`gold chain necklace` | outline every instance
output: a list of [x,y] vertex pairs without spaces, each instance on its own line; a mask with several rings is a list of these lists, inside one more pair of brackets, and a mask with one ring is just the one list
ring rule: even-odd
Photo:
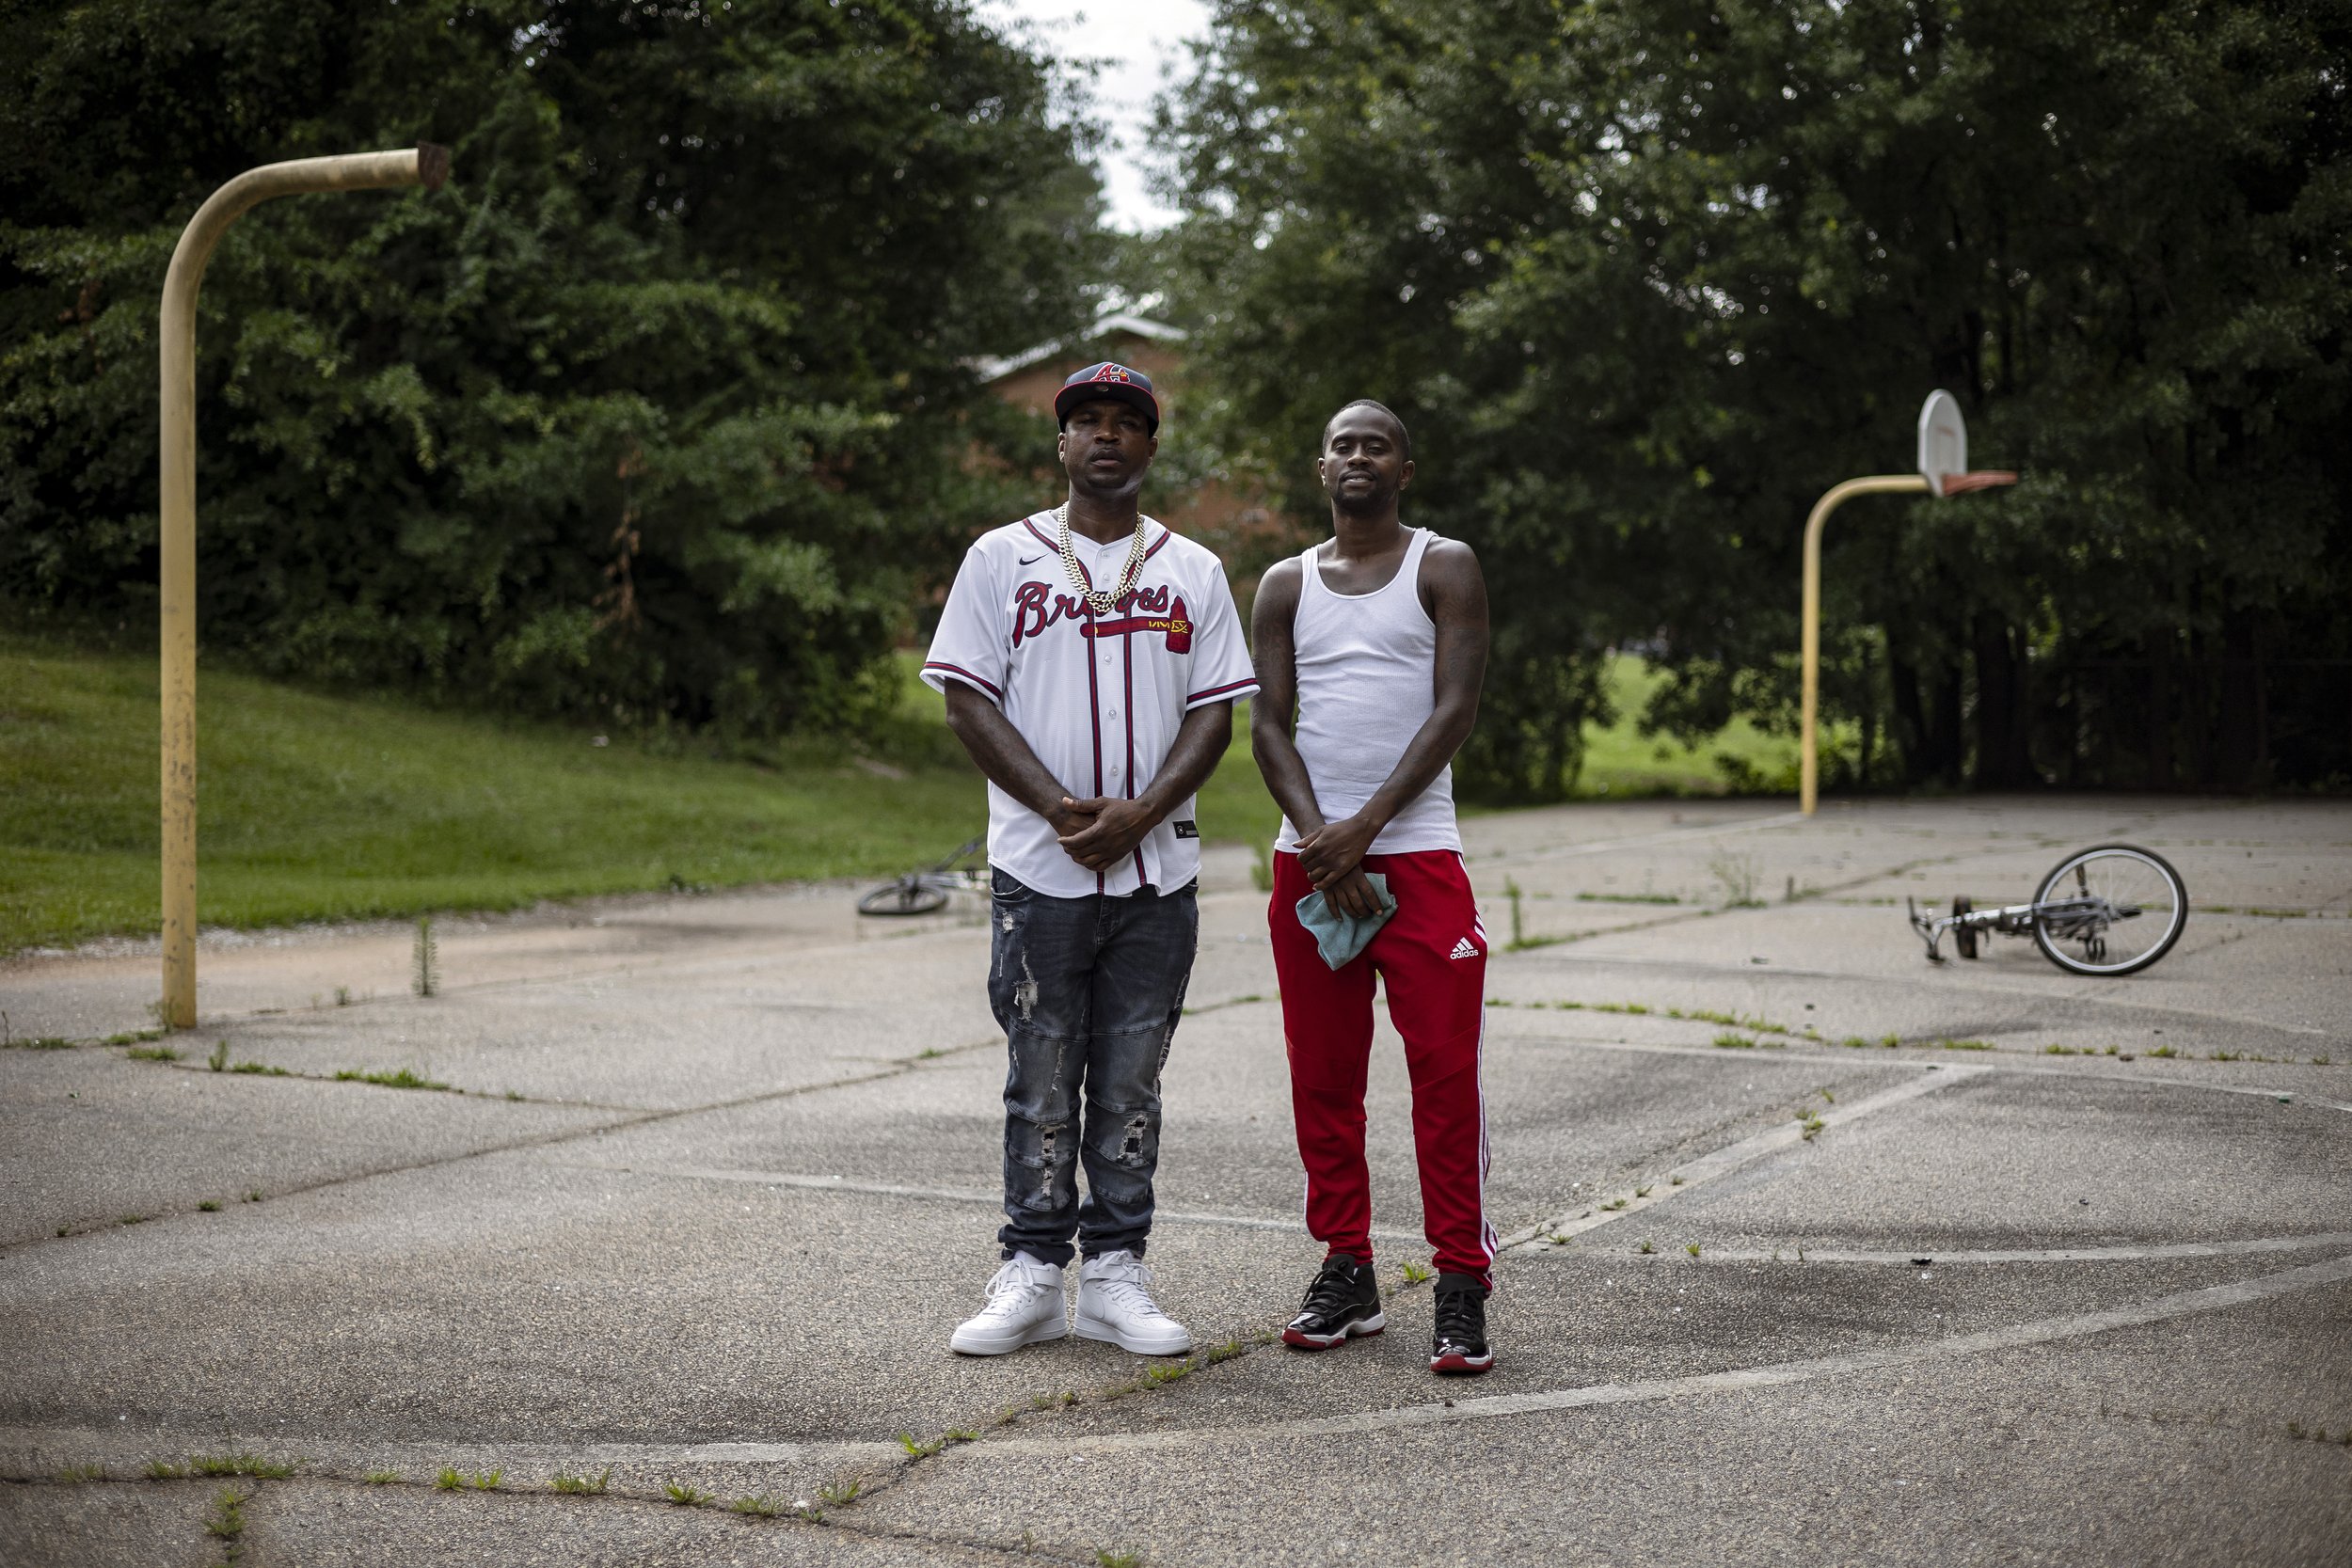
[[1066,500],[1056,511],[1058,550],[1067,574],[1073,585],[1099,617],[1115,613],[1120,602],[1134,590],[1145,560],[1146,520],[1140,513],[1120,577],[1114,587],[1107,592],[1092,588],[1075,554],[1068,517],[1069,508]]

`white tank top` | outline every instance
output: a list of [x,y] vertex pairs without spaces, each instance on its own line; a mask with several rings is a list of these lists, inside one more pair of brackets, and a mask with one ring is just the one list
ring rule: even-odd
[[[1313,547],[1301,555],[1302,582],[1293,627],[1298,714],[1295,740],[1326,822],[1352,817],[1389,779],[1410,742],[1435,710],[1434,673],[1437,629],[1418,596],[1420,567],[1433,532],[1416,529],[1400,569],[1387,585],[1368,594],[1340,594],[1326,587]],[[1383,829],[1367,852],[1391,854],[1462,848],[1452,797],[1450,765]],[[1298,832],[1286,816],[1275,848],[1295,850]]]

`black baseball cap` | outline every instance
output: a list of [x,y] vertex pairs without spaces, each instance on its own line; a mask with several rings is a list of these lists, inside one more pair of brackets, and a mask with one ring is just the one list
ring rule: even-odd
[[1155,436],[1161,417],[1152,380],[1143,372],[1109,360],[1082,368],[1068,378],[1053,402],[1058,428],[1065,426],[1071,411],[1081,403],[1097,398],[1108,398],[1129,404],[1146,415],[1149,432]]

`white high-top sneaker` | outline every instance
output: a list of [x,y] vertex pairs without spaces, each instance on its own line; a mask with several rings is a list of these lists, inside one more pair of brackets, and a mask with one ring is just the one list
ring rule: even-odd
[[1074,1330],[1080,1338],[1113,1343],[1133,1353],[1156,1355],[1183,1355],[1193,1347],[1188,1330],[1165,1315],[1150,1295],[1151,1274],[1141,1259],[1123,1248],[1086,1259],[1082,1264]]
[[961,1323],[950,1338],[951,1350],[964,1354],[990,1355],[1005,1354],[1030,1344],[1065,1337],[1069,1333],[1063,1269],[1019,1252],[1000,1268],[988,1284],[988,1302],[980,1312]]

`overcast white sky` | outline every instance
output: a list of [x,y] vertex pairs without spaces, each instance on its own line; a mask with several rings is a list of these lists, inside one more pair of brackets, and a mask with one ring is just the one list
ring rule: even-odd
[[1133,231],[1164,227],[1179,214],[1155,203],[1144,187],[1144,168],[1152,154],[1146,141],[1151,101],[1166,83],[1165,71],[1184,71],[1191,61],[1185,43],[1206,34],[1210,8],[1205,0],[978,0],[976,8],[984,19],[999,24],[1027,23],[1038,41],[1064,59],[1092,58],[1104,62],[1091,75],[1097,116],[1110,127],[1114,138],[1101,157],[1110,218],[1114,226]]

